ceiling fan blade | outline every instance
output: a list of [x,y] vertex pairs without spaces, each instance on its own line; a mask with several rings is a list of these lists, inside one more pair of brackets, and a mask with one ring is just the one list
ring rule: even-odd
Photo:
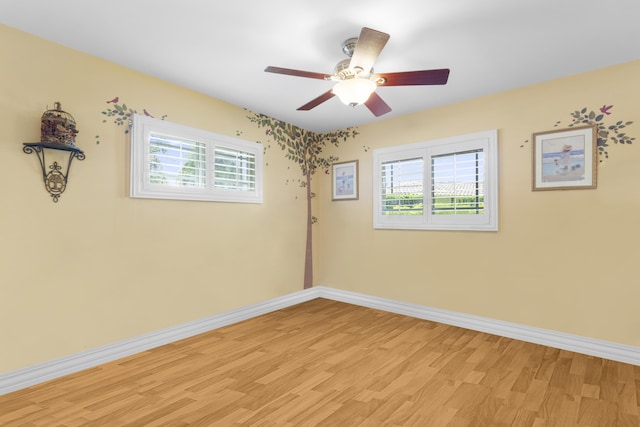
[[321,95],[312,100],[306,104],[302,106],[297,109],[299,111],[307,111],[312,109],[335,96],[331,89]]
[[332,76],[320,73],[304,71],[286,68],[269,66],[263,71],[267,72],[294,76],[325,80]]
[[373,92],[365,103],[365,106],[377,117],[381,116],[391,111],[391,109],[387,103],[375,92]]
[[382,32],[365,27],[363,27],[353,52],[349,67],[351,70],[357,67],[362,69],[364,73],[369,73],[378,57],[389,39],[390,35]]
[[375,75],[385,80],[377,84],[380,86],[397,86],[420,85],[442,85],[447,83],[450,71],[449,69],[436,69],[432,70],[428,70],[390,73]]

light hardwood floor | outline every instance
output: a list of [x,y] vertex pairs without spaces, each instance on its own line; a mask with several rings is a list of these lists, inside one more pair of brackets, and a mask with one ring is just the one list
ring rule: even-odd
[[491,426],[640,426],[640,367],[579,354],[329,300],[317,299],[136,355],[0,397],[0,426],[267,426]]

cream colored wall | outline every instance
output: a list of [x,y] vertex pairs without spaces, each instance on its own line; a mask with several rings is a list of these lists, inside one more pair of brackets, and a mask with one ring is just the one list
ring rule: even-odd
[[[128,195],[128,138],[122,127],[102,122],[107,100],[117,96],[128,105],[180,123],[242,138],[251,141],[264,140],[264,133],[246,120],[245,110],[0,25],[0,57],[4,58],[0,74],[0,153],[5,170],[0,185],[2,200],[0,211],[0,374],[300,290],[304,264],[305,214],[304,189],[290,184],[301,177],[277,149],[265,151],[265,203],[258,205],[130,199]],[[343,160],[360,159],[360,200],[331,202],[330,176],[320,172],[314,179],[315,250],[315,284],[343,289],[591,337],[640,346],[640,322],[635,304],[640,298],[635,269],[640,231],[635,221],[640,207],[640,150],[635,146],[611,146],[609,158],[599,165],[598,190],[530,192],[530,133],[550,129],[559,120],[566,124],[573,109],[613,104],[611,119],[636,122],[628,130],[634,136],[639,136],[640,60],[636,62],[364,126],[359,137],[333,150]],[[371,168],[372,149],[493,129],[500,130],[500,232],[490,233],[372,230]],[[86,152],[87,160],[73,163],[69,186],[56,205],[44,190],[36,157],[22,153],[22,142],[38,141],[40,115],[57,100],[76,118],[80,132],[76,144]]]
[[[614,105],[604,123],[611,124],[619,120],[635,122],[627,130],[630,135],[640,138],[640,60],[630,63],[363,126],[358,143],[346,144],[335,150],[341,160],[358,159],[360,164],[360,200],[331,202],[330,177],[318,179],[318,196],[320,200],[318,256],[321,268],[316,270],[316,282],[321,285],[434,307],[636,346],[640,346],[639,285],[638,267],[640,234],[640,139],[632,146],[610,145],[608,159],[599,164],[598,189],[592,190],[531,192],[531,142],[531,132],[552,130],[558,120],[565,126],[570,123],[570,113],[584,107],[597,110],[604,104]],[[372,230],[372,149],[464,134],[498,128],[500,164],[500,228],[498,232],[461,232]]]
[[[233,136],[241,130],[243,140],[260,141],[265,133],[248,122],[244,109],[236,107],[0,25],[0,119],[0,154],[3,169],[0,191],[0,373],[10,371],[297,291],[302,289],[306,211],[303,189],[283,184],[296,176],[278,150],[265,154],[265,194],[263,205],[135,199],[128,198],[128,162],[129,142],[123,127],[102,123],[106,102],[116,96],[132,108],[166,116],[168,120]],[[40,116],[57,101],[75,117],[80,132],[75,143],[86,152],[86,160],[73,162],[68,188],[56,205],[44,189],[37,157],[22,153],[22,143],[40,140]]]

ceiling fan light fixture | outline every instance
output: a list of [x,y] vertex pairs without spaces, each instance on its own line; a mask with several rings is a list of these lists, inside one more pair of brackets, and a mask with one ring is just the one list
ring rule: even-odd
[[343,44],[343,51],[349,58],[342,60],[335,66],[333,74],[329,74],[269,66],[264,71],[268,72],[335,82],[335,86],[298,108],[297,111],[308,111],[336,96],[346,105],[353,106],[364,104],[374,116],[379,117],[392,111],[388,104],[375,92],[378,86],[390,87],[395,86],[442,85],[447,83],[450,70],[447,68],[378,74],[374,74],[374,65],[382,50],[389,39],[389,34],[369,28],[363,27],[358,38],[347,39]]
[[377,87],[375,82],[371,80],[363,78],[351,78],[349,79],[343,80],[337,83],[332,90],[334,94],[338,96],[341,101],[346,105],[353,106],[359,105],[365,103]]

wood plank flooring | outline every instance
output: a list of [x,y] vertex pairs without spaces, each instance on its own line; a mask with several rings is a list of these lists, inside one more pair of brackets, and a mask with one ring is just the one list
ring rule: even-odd
[[391,426],[461,427],[466,426],[629,426],[640,427],[640,367],[328,300],[318,299],[168,345],[0,397],[0,426],[13,426]]

